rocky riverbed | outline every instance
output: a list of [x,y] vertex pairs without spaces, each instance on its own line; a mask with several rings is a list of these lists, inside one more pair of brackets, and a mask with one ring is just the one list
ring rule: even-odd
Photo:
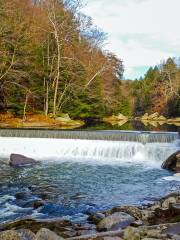
[[118,206],[103,212],[98,212],[89,215],[87,221],[78,224],[74,224],[67,220],[59,219],[55,219],[37,220],[29,218],[16,220],[16,221],[5,223],[0,225],[0,239],[5,240],[41,240],[45,239],[52,240],[59,240],[66,239],[73,240],[80,239],[113,240],[118,240],[122,239],[127,240],[168,240],[172,239],[176,240],[180,240],[180,192],[175,192],[163,198],[151,205],[145,207],[123,206]]

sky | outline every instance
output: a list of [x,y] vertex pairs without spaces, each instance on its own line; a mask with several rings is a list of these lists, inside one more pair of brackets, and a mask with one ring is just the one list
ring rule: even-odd
[[95,25],[96,25],[108,34],[106,49],[114,53],[123,60],[125,68],[125,73],[124,75],[126,79],[134,79],[144,75],[148,68],[158,64],[169,57],[180,57],[180,0],[84,0],[85,4],[83,12],[92,18]]

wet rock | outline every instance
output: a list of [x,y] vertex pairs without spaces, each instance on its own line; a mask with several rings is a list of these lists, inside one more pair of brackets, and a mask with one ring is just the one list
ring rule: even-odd
[[107,211],[108,214],[112,214],[116,212],[124,212],[132,216],[137,219],[142,219],[142,212],[139,208],[132,206],[121,206],[119,207],[115,207],[113,208],[109,211]]
[[93,213],[95,214],[91,214],[88,218],[88,222],[89,221],[97,225],[99,222],[105,218],[105,214],[101,213]]
[[30,193],[28,192],[24,192],[26,191],[22,192],[19,192],[15,194],[16,199],[18,200],[22,200],[26,199],[30,197]]
[[106,217],[102,220],[101,220],[97,226],[97,230],[100,231],[108,231],[113,230],[122,229],[128,226],[133,222],[135,221],[135,218],[126,213],[122,212],[115,212],[117,213],[113,213],[113,214]]
[[31,231],[27,229],[21,229],[16,231],[20,237],[21,239],[22,240],[35,240],[36,235]]
[[29,158],[25,156],[18,154],[12,154],[11,153],[10,158],[9,164],[14,167],[23,167],[31,165],[37,164],[38,162],[31,158]]
[[180,170],[180,151],[178,151],[176,152],[169,157],[162,165],[162,168],[165,169],[176,172],[178,172],[179,174]]
[[41,229],[40,229],[36,235],[36,236],[35,240],[62,240],[65,238],[60,237],[56,234],[48,229],[44,228],[43,228]]
[[44,206],[45,204],[45,202],[41,200],[32,200],[28,202],[26,202],[23,206],[23,207],[28,208],[38,209],[39,208]]
[[21,240],[21,238],[17,232],[13,230],[9,230],[9,231],[0,232],[0,240]]
[[20,220],[14,221],[0,225],[0,230],[3,231],[9,230],[12,229],[17,230],[24,229],[28,229],[34,233],[36,234],[41,228],[46,228],[54,232],[58,235],[62,235],[60,234],[65,231],[65,227],[72,227],[72,223],[67,220],[57,219],[45,219],[41,220],[29,219],[24,219]]

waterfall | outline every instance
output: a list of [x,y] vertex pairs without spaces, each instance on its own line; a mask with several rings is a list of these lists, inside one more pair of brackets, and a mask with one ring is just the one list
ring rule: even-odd
[[[179,149],[179,135],[176,133],[150,133],[110,131],[95,132],[67,131],[54,131],[56,132],[38,130],[37,132],[33,130],[28,131],[20,130],[19,133],[19,137],[14,137],[18,132],[18,130],[11,130],[11,137],[2,137],[2,130],[0,130],[0,156],[3,158],[9,158],[10,153],[16,153],[21,154],[43,161],[70,161],[98,164],[114,164],[141,163],[149,165],[155,165],[160,166],[166,158]],[[32,137],[27,139],[27,136],[32,136],[34,133],[37,136],[44,134],[44,138]],[[54,134],[54,138],[47,138],[47,134],[49,137]],[[81,138],[77,140],[77,136],[81,136]],[[59,137],[63,135],[62,138],[57,138],[57,134]],[[93,140],[90,138],[96,138],[98,140]],[[87,140],[82,138],[86,136]],[[99,137],[102,136],[102,139]]]
[[179,139],[179,134],[175,132],[169,133],[171,132],[156,132],[128,131],[109,130],[105,131],[67,131],[57,130],[27,129],[0,129],[0,137],[12,137],[33,138],[41,138],[62,139],[75,139],[96,140],[118,141],[139,142],[144,143],[163,142],[161,143],[167,142],[171,142],[176,140]]

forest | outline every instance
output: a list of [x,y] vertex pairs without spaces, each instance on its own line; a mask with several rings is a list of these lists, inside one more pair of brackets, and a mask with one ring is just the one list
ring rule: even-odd
[[158,65],[160,66],[151,67],[147,72],[144,77],[138,80],[132,81],[131,87],[131,91],[130,95],[131,95],[134,102],[132,105],[134,114],[137,116],[144,114],[145,112],[150,113],[157,112],[167,117],[172,118],[180,116],[180,69],[179,60],[174,58],[169,58]]
[[169,58],[158,66],[150,68],[143,78],[133,81],[123,79],[124,67],[123,60],[118,58],[115,54],[105,50],[107,35],[92,23],[92,19],[81,12],[82,3],[78,0],[0,0],[0,112],[9,112],[17,116],[24,116],[27,114],[36,114],[51,115],[55,117],[63,113],[67,113],[74,118],[100,118],[104,116],[121,113],[128,116],[140,116],[146,112],[151,113],[156,111],[170,117],[175,117],[180,116],[180,67],[177,59]]

